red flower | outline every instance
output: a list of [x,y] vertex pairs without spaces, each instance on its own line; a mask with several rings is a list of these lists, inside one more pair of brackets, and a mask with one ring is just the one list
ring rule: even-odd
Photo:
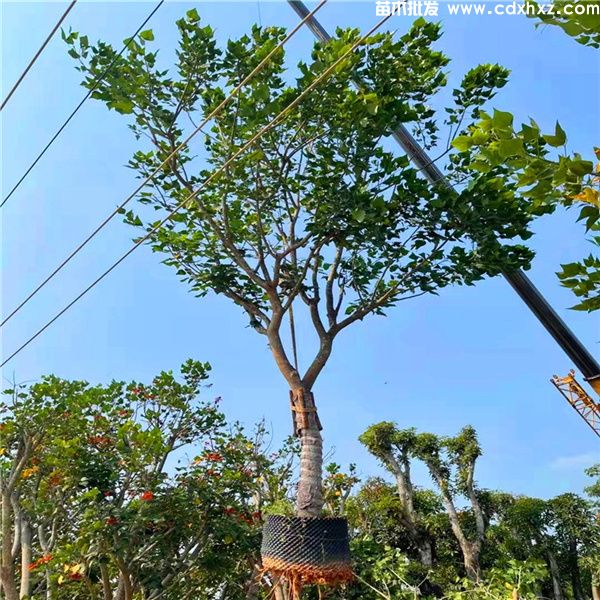
[[48,554],[44,555],[36,561],[28,565],[28,569],[29,571],[33,571],[40,566],[48,563],[52,560],[53,556],[51,554]]
[[107,525],[114,526],[118,524],[118,520],[116,517],[112,516],[110,516],[105,521]]
[[103,436],[95,435],[97,436],[89,436],[88,438],[88,442],[92,445],[97,447],[101,447],[105,446],[110,445],[111,441],[109,437]]
[[235,515],[237,512],[235,508],[231,507],[228,507],[224,509],[224,513],[229,516]]
[[80,581],[83,579],[83,575],[80,573],[70,573],[69,575],[69,579],[73,581]]
[[141,494],[140,499],[143,501],[151,501],[154,499],[154,495],[153,492],[149,491],[146,491]]
[[219,453],[215,452],[210,452],[205,455],[206,460],[213,462],[221,462],[223,461],[223,457]]

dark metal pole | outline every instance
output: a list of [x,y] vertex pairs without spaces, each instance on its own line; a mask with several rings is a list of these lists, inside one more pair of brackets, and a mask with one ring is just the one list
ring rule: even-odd
[[[545,299],[541,293],[525,274],[520,270],[502,273],[505,278],[542,324],[597,392],[600,393],[600,365]],[[417,167],[423,171],[430,182],[434,184],[441,183],[453,189],[441,171],[410,133],[404,126],[400,125],[393,133],[394,138],[408,155]],[[306,24],[320,41],[327,41],[332,38],[314,16],[307,20]],[[305,18],[310,12],[301,0],[288,0],[289,4],[301,18]]]

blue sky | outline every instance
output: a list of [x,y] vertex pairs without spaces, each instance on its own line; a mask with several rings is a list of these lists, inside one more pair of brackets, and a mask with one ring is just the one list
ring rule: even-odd
[[[546,497],[568,490],[580,491],[586,480],[582,469],[600,460],[599,441],[550,384],[551,374],[566,374],[572,364],[501,277],[467,288],[448,288],[438,296],[403,303],[386,318],[372,317],[344,332],[336,342],[335,353],[315,389],[328,448],[334,448],[337,462],[356,462],[363,476],[382,472],[356,439],[369,424],[382,420],[448,435],[469,423],[477,428],[484,451],[477,476],[481,486]],[[290,420],[286,385],[273,363],[263,337],[250,330],[240,310],[222,298],[195,299],[150,249],[140,249],[3,370],[3,377],[26,382],[47,373],[99,382],[116,378],[146,380],[162,369],[176,369],[188,356],[213,363],[211,395],[222,395],[227,415],[249,424],[265,416],[279,439],[289,433]],[[2,211],[2,310],[6,314],[135,187],[134,173],[124,167],[136,146],[123,118],[89,101]],[[511,80],[492,105],[513,111],[520,120],[532,116],[548,130],[558,118],[569,135],[569,148],[587,153],[598,140],[599,74],[597,52],[580,46],[554,28],[537,28],[525,17],[448,17],[443,2],[439,10],[445,33],[439,45],[451,58],[451,84],[478,62],[497,62],[512,69]],[[84,93],[63,43],[57,35],[2,113],[2,179],[3,197]],[[2,331],[2,354],[12,351],[129,247],[132,230],[116,220]],[[599,353],[600,319],[568,310],[574,298],[558,285],[554,274],[559,264],[580,258],[588,249],[573,214],[561,212],[536,223],[532,244],[537,253],[530,276],[594,355]],[[260,16],[263,24],[294,25],[298,20],[285,1],[267,2],[167,2],[151,21],[158,44],[168,56],[176,43],[174,21],[193,5],[222,39],[241,35]],[[67,4],[59,2],[6,2],[2,2],[2,85],[5,94]],[[80,0],[66,22],[74,29],[117,44],[134,31],[153,5],[145,2],[95,2]],[[332,1],[319,13],[324,26],[370,27],[376,20],[374,3]],[[304,30],[288,46],[293,60],[308,56],[314,38]],[[411,18],[398,16],[389,22],[389,29],[407,30]],[[429,484],[424,469],[416,469],[418,483]],[[301,345],[311,340],[301,331]]]

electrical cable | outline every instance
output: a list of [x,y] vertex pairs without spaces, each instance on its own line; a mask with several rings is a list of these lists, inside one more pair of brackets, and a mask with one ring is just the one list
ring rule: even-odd
[[165,0],[160,0],[135,32],[126,42],[110,64],[94,81],[93,85],[48,142],[10,191],[0,204],[0,208],[2,208],[45,154],[83,105],[100,83],[110,71],[116,62],[122,55],[134,39],[141,31],[161,6]]
[[314,81],[277,115],[213,173],[189,196],[183,200],[159,222],[150,229],[144,236],[137,240],[133,246],[105,271],[99,276],[50,320],[0,364],[0,368],[4,366],[31,343],[77,302],[99,283],[141,245],[160,229],[176,213],[186,204],[197,197],[200,192],[219,175],[225,171],[236,159],[268,131],[275,127],[285,116],[289,112],[326,77],[351,53],[387,21],[391,15],[384,17],[379,21],[365,34],[356,41],[333,63],[317,77]]
[[[210,120],[214,118],[240,91],[245,85],[265,67],[275,53],[279,51],[301,28],[304,23],[304,19],[286,35],[284,40],[279,43],[232,91],[195,129],[188,137],[184,140],[147,176],[125,200],[104,219],[68,256],[13,310],[0,323],[0,329],[16,314],[52,279],[117,215],[121,212],[124,208],[153,177],[182,149],[188,144],[190,140],[202,130]],[[318,6],[309,15],[314,15],[328,0],[322,0]]]
[[2,102],[0,106],[0,111],[2,111],[27,74],[44,50],[64,20],[75,5],[78,0],[72,0],[72,1],[49,34],[41,46],[30,61],[11,89],[6,97]]

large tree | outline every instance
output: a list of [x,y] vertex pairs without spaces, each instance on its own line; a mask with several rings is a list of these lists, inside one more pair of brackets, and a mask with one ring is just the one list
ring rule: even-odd
[[[151,185],[139,194],[139,211],[127,213],[127,221],[149,234],[149,242],[199,297],[211,292],[224,295],[246,312],[251,325],[264,339],[290,389],[297,433],[301,441],[301,465],[296,514],[311,517],[322,511],[322,436],[312,391],[341,331],[371,314],[380,314],[403,300],[437,292],[449,284],[471,284],[488,275],[528,265],[533,254],[518,241],[529,236],[529,204],[492,174],[470,178],[468,189],[456,195],[443,186],[431,187],[406,156],[387,151],[384,141],[400,123],[413,128],[426,145],[437,140],[438,125],[428,102],[445,85],[447,58],[433,47],[440,35],[440,26],[418,19],[408,33],[396,39],[392,32],[372,35],[308,96],[292,105],[302,92],[361,37],[357,30],[341,28],[330,42],[315,44],[309,61],[290,65],[282,51],[211,120],[205,132],[160,168]],[[285,35],[283,28],[254,26],[249,33],[220,47],[211,26],[202,26],[196,9],[177,22],[180,36],[174,63],[163,61],[151,47],[152,31],[142,32],[122,58],[104,41],[90,47],[88,39],[75,33],[65,36],[84,76],[84,86],[96,86],[95,77],[112,65],[92,95],[126,117],[141,146],[129,163],[142,179],[154,170],[179,145],[196,122],[209,114]],[[452,136],[476,114],[479,108],[507,79],[507,71],[495,65],[484,65],[471,70],[453,93],[456,102],[446,117]],[[317,340],[315,349],[301,348],[308,364],[298,365],[296,351],[284,328],[285,319],[304,307]],[[237,151],[288,106],[286,118],[216,176],[216,173]],[[155,214],[163,217],[183,203],[182,208],[154,232]]]
[[396,482],[397,492],[400,502],[399,520],[418,552],[422,564],[427,567],[433,566],[433,541],[422,516],[416,509],[416,492],[411,475],[411,464],[414,459],[418,435],[415,429],[398,430],[394,424],[389,422],[383,422],[372,426],[360,436],[360,440],[372,454],[381,460],[384,465],[393,475]]

